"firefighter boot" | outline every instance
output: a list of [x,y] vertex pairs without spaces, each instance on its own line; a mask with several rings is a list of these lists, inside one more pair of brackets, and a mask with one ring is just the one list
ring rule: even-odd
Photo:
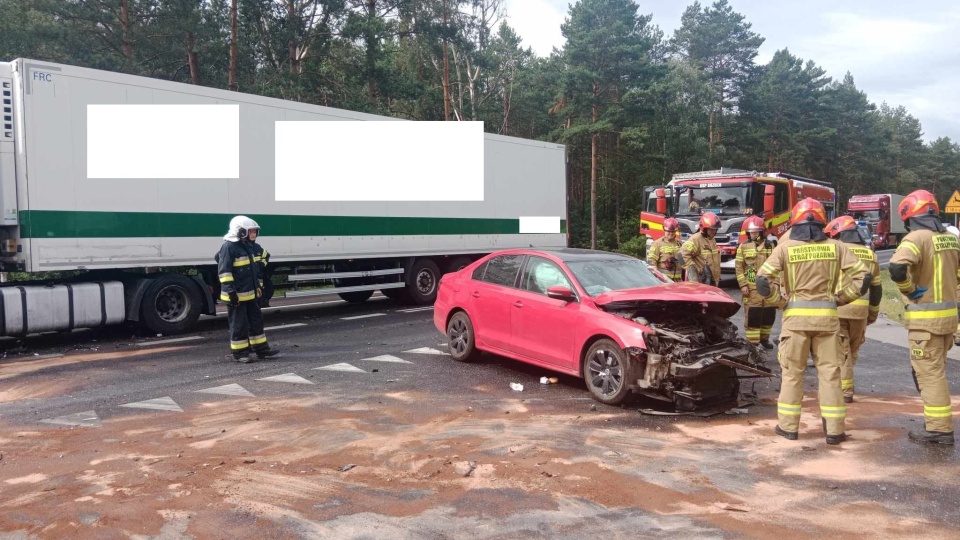
[[249,349],[245,349],[241,351],[236,351],[232,354],[234,361],[241,363],[250,363],[250,353]]
[[826,443],[830,445],[836,445],[846,440],[847,436],[845,432],[835,435],[831,435],[827,433],[826,419],[821,417],[823,430],[826,437]]
[[798,440],[798,432],[790,432],[783,430],[778,424],[775,429],[775,433],[789,440]]
[[928,431],[923,428],[915,430],[911,430],[908,434],[909,439],[919,443],[930,443],[948,445],[954,445],[954,432],[934,432]]
[[258,358],[262,360],[270,358],[277,358],[281,356],[279,349],[269,348],[266,349],[257,351],[256,353]]
[[763,339],[760,341],[760,345],[765,349],[769,350],[773,349],[773,344],[768,340],[770,339]]

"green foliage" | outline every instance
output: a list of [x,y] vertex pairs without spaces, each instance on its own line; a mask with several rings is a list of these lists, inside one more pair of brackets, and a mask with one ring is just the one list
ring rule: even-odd
[[645,260],[646,254],[646,236],[640,235],[632,238],[621,245],[617,252],[641,259],[641,260]]
[[119,1],[59,0],[0,0],[0,61],[21,57],[78,65],[224,89],[229,86],[232,2],[237,3],[236,77],[239,91],[414,120],[444,120],[444,74],[449,81],[451,119],[482,121],[487,132],[567,144],[568,225],[572,244],[642,254],[644,240],[637,236],[643,186],[666,184],[672,174],[725,167],[783,171],[833,182],[841,204],[854,194],[932,189],[943,203],[960,183],[960,146],[946,137],[925,145],[921,123],[900,105],[872,103],[849,73],[834,81],[812,60],[802,60],[783,48],[765,65],[755,63],[763,39],[727,0],[689,4],[672,36],[664,36],[649,15],[639,14],[635,0],[576,0],[560,30],[567,41],[547,56],[537,57],[511,25],[500,0],[128,0],[125,19]]

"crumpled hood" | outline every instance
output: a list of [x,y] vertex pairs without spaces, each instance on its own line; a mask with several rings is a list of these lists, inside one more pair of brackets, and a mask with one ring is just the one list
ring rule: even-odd
[[677,310],[694,310],[698,313],[704,312],[709,315],[727,318],[736,313],[741,307],[739,303],[723,291],[715,287],[693,282],[679,282],[644,288],[607,292],[593,298],[594,303],[604,308],[630,308],[634,307],[642,309],[644,305],[650,306],[657,304],[661,307],[670,307],[674,304]]

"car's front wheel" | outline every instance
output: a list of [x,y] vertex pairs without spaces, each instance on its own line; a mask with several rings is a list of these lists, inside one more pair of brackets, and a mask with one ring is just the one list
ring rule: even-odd
[[583,359],[583,374],[588,388],[596,400],[608,405],[619,405],[627,399],[630,393],[627,378],[626,354],[613,340],[605,338],[597,341],[588,349]]
[[448,347],[450,355],[456,360],[460,362],[470,362],[474,360],[479,356],[480,352],[476,347],[474,328],[468,315],[465,312],[461,311],[453,315],[450,319],[447,325],[447,331]]

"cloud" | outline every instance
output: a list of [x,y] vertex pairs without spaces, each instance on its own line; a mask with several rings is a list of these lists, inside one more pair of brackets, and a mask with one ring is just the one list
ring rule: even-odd
[[522,47],[530,46],[538,56],[545,57],[549,56],[553,47],[562,48],[565,41],[560,28],[565,21],[567,13],[566,4],[555,0],[505,0],[505,10],[507,17],[507,23],[522,37]]

